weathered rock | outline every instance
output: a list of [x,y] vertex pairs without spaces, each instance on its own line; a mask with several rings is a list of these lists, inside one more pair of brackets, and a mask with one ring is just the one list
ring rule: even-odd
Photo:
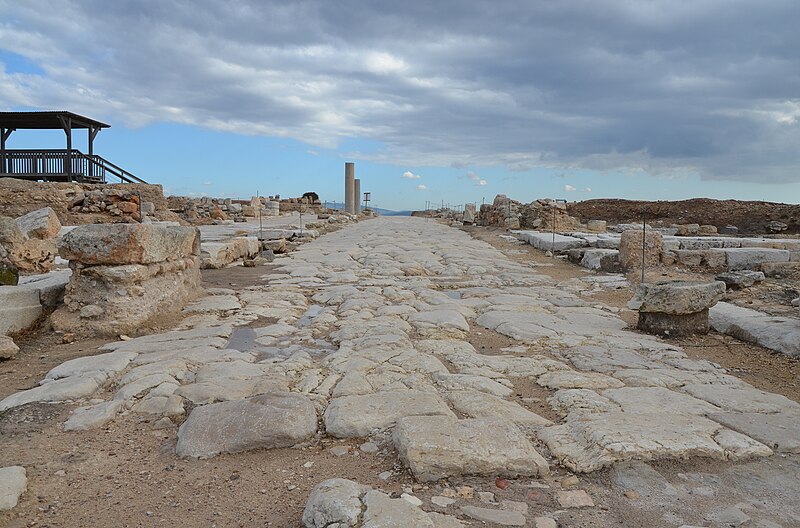
[[49,207],[45,207],[16,218],[16,222],[22,232],[27,238],[49,239],[54,238],[58,235],[62,226],[55,212]]
[[10,510],[16,506],[20,497],[27,489],[27,479],[25,467],[17,466],[11,466],[9,467],[0,468],[0,511],[5,510]]
[[719,281],[708,283],[684,281],[666,281],[653,284],[640,285],[634,297],[628,304],[629,308],[643,312],[674,314],[680,315],[697,313],[708,309],[721,299],[726,290],[724,283]]
[[587,223],[587,230],[591,232],[605,233],[607,229],[607,222],[604,220],[598,220],[589,220]]
[[53,239],[43,240],[34,238],[28,239],[14,246],[9,250],[8,261],[20,271],[27,273],[47,273],[52,269],[57,255],[56,245]]
[[734,248],[724,248],[718,251],[725,253],[728,270],[761,270],[761,263],[770,263],[789,262],[791,258],[789,250],[765,248],[736,247]]
[[16,286],[19,282],[19,271],[16,266],[9,263],[2,262],[7,256],[7,254],[4,255],[2,250],[0,250],[0,286]]
[[376,490],[370,490],[363,496],[363,502],[366,507],[363,516],[362,528],[435,528],[433,520],[422,510],[418,506],[402,498],[393,499],[386,494]]
[[1,286],[0,291],[0,335],[21,331],[32,327],[38,320],[43,312],[39,292],[34,289],[25,288],[18,286]]
[[93,373],[82,376],[75,376],[50,382],[34,388],[12,394],[0,401],[0,412],[32,402],[55,402],[80,399],[92,395],[106,382],[106,374]]
[[263,448],[290,447],[308,439],[317,432],[317,415],[314,405],[307,397],[292,393],[275,393],[256,396],[248,399],[211,404],[195,408],[178,431],[177,455],[181,457],[209,458],[221,453],[231,453]]
[[439,396],[434,393],[414,391],[392,392],[387,391],[373,394],[346,396],[333,399],[325,411],[324,420],[327,433],[340,438],[368,436],[371,432],[391,427],[400,418],[407,416],[430,416],[453,417],[453,413]]
[[800,329],[796,318],[771,316],[762,312],[722,302],[710,309],[709,314],[710,325],[717,331],[747,342],[753,343],[792,356],[800,356]]
[[310,494],[301,519],[306,528],[353,527],[359,522],[363,508],[361,499],[370,488],[350,480],[339,478],[333,478],[322,482],[315,487]]
[[111,421],[122,408],[124,402],[117,400],[104,402],[87,407],[80,407],[74,410],[69,419],[65,422],[63,427],[64,431],[77,431],[93,429],[101,427]]
[[59,253],[62,258],[88,265],[150,264],[182,259],[199,253],[199,236],[195,228],[176,226],[166,226],[147,224],[126,224],[96,224],[79,226],[63,236],[58,245]]
[[526,518],[521,512],[486,508],[483,508],[469,505],[461,506],[461,512],[465,515],[474,519],[487,523],[505,526],[525,526],[526,522]]
[[0,359],[11,359],[19,352],[19,348],[10,337],[0,335]]
[[540,476],[548,473],[548,464],[528,441],[524,434],[514,425],[502,419],[486,418],[459,420],[455,418],[432,416],[410,416],[398,420],[394,435],[394,443],[402,460],[420,481],[430,481],[452,476],[471,475]]
[[765,278],[764,272],[756,271],[743,270],[738,272],[728,272],[720,274],[715,277],[716,281],[721,281],[731,288],[745,288],[753,286],[757,282],[762,282]]
[[680,413],[680,409],[670,409],[670,412],[644,413],[634,415],[623,412],[569,415],[565,424],[542,429],[538,435],[548,446],[552,454],[567,467],[577,472],[590,472],[619,461],[630,460],[650,460],[664,458],[686,458],[692,456],[700,456],[719,459],[737,459],[755,456],[769,456],[772,452],[768,447],[745,436],[723,428],[716,423],[700,416]]
[[[642,265],[642,247],[643,233],[639,230],[628,230],[621,233],[619,252],[619,261],[622,267],[627,270],[636,269],[640,269]],[[654,267],[659,265],[662,251],[662,235],[657,232],[648,230],[645,235],[645,240],[644,263],[646,267]]]
[[556,497],[561,507],[566,508],[594,507],[594,503],[592,499],[585,490],[579,490],[561,491],[556,491]]
[[26,237],[17,224],[14,219],[7,216],[0,216],[0,246],[4,247],[7,250],[23,242],[26,238]]

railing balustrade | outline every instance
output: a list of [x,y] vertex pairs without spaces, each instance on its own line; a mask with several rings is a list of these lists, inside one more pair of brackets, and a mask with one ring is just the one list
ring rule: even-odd
[[15,150],[5,150],[5,155],[0,161],[0,176],[4,176],[30,179],[74,181],[92,183],[104,183],[108,174],[117,178],[122,182],[131,183],[145,183],[144,181],[114,164],[97,155],[90,156],[74,149],[70,151],[64,150]]

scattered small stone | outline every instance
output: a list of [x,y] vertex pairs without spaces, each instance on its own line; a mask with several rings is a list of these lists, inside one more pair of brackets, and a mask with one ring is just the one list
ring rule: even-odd
[[75,341],[77,337],[75,333],[64,333],[61,340],[63,344],[67,344],[71,343]]
[[19,348],[10,337],[0,335],[0,359],[8,359],[12,358],[19,352]]
[[478,492],[477,494],[481,502],[488,503],[493,503],[495,499],[494,493],[488,492]]
[[573,488],[578,486],[580,482],[577,476],[572,475],[567,477],[561,481],[561,487],[565,489]]
[[54,476],[62,477],[66,476],[66,472],[63,470],[56,470],[58,471],[54,472]]
[[503,500],[500,505],[501,509],[506,510],[519,512],[525,515],[528,511],[528,504],[524,502],[507,500]]
[[423,503],[423,501],[417,497],[413,495],[407,493],[403,493],[402,495],[401,493],[401,498],[413,505],[416,506],[421,506]]
[[434,496],[430,499],[432,504],[440,507],[445,508],[451,505],[456,502],[456,499],[444,496]]
[[288,485],[287,488],[288,491],[291,491],[297,488],[297,486],[292,484],[293,485]]
[[309,468],[313,466],[314,464],[314,462],[313,461],[309,461],[303,464],[304,469],[305,468]]
[[457,497],[466,499],[470,499],[474,497],[474,489],[469,486],[461,486],[456,488]]
[[497,477],[495,483],[496,487],[503,490],[507,489],[510,485],[509,481],[501,477]]
[[557,528],[557,524],[556,520],[550,517],[536,517],[534,520],[535,528]]
[[246,267],[255,267],[256,265],[256,261],[251,259],[245,259],[243,262],[243,266]]
[[587,492],[583,490],[573,490],[569,491],[556,491],[556,497],[560,505],[565,508],[594,507],[594,502]]
[[392,477],[393,473],[392,471],[383,471],[385,472],[381,472],[378,476],[381,480],[387,481]]
[[360,448],[362,452],[369,453],[376,453],[379,449],[377,445],[373,442],[366,442],[362,444],[361,444]]
[[623,493],[625,497],[632,500],[636,500],[640,498],[640,494],[636,491],[632,490],[628,490]]
[[166,417],[162,417],[162,418],[158,420],[153,424],[153,428],[157,430],[171,428],[175,427],[175,425],[170,418]]
[[500,510],[476,507],[472,506],[463,506],[461,509],[462,513],[477,520],[504,526],[524,526],[526,523],[526,518],[522,513],[514,511]]
[[799,297],[797,298],[796,298],[791,301],[791,305],[795,307],[800,307],[800,297]]
[[348,446],[337,446],[330,448],[328,451],[332,454],[336,456],[341,456],[345,455],[349,453],[350,449]]
[[728,507],[726,508],[722,508],[712,511],[706,518],[707,521],[728,527],[737,527],[747,523],[750,519],[750,517],[736,507]]

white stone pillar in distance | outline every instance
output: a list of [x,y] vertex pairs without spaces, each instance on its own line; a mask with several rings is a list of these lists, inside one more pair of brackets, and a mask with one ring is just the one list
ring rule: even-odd
[[355,211],[354,167],[354,162],[345,162],[345,212],[352,215]]
[[355,200],[354,202],[355,210],[355,214],[361,214],[361,196],[360,179],[354,179],[354,196]]

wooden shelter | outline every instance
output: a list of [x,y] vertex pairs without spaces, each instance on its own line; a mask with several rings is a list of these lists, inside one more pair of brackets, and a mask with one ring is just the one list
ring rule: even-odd
[[[143,180],[94,153],[93,144],[98,131],[111,126],[99,121],[67,111],[35,111],[33,112],[0,112],[0,177],[11,177],[21,179],[49,181],[69,181],[91,183],[105,183],[109,175],[127,183],[145,183]],[[12,132],[22,130],[49,130],[47,129],[63,130],[66,135],[66,149],[31,150],[7,149],[5,145]],[[78,129],[86,129],[88,137],[88,154],[72,148],[72,131]]]

